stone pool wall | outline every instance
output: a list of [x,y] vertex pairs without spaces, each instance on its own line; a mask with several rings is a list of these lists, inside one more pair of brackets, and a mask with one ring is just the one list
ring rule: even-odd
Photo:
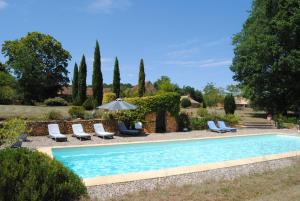
[[[35,136],[44,136],[48,135],[48,127],[47,129],[48,124],[52,124],[53,123],[58,124],[60,129],[61,133],[66,134],[71,134],[73,133],[72,128],[72,124],[82,124],[83,128],[84,128],[85,132],[92,133],[94,132],[93,125],[93,124],[98,123],[102,123],[106,131],[116,133],[117,131],[117,122],[116,120],[112,120],[94,119],[88,120],[76,119],[78,120],[73,120],[69,121],[69,120],[46,121],[29,121],[27,122],[27,126],[30,131],[30,135]],[[156,113],[149,113],[151,114],[147,114],[145,118],[145,122],[143,126],[144,128],[144,132],[148,134],[157,132],[156,131]],[[165,120],[166,128],[166,132],[176,132],[178,129],[176,118],[173,116],[168,112],[166,112]]]

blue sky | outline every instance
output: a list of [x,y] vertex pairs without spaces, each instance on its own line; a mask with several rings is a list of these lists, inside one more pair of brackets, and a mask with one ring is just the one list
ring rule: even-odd
[[[233,82],[232,73],[229,69],[233,56],[233,47],[231,43],[232,36],[240,31],[251,7],[251,0],[133,0],[25,0],[21,1],[15,0],[0,0],[0,45],[6,40],[17,39],[32,31],[37,31],[51,35],[61,42],[64,48],[71,53],[72,59],[68,68],[72,72],[75,60],[79,64],[82,54],[86,54],[88,69],[87,82],[91,83],[91,77],[93,54],[96,38],[100,43],[102,62],[102,70],[105,82],[109,84],[112,80],[114,57],[118,57],[120,65],[121,81],[137,84],[139,61],[142,57],[145,63],[146,79],[153,82],[163,75],[169,76],[173,82],[181,86],[188,85],[201,89],[205,86],[207,82],[212,82],[219,86],[224,87]],[[0,61],[6,61],[1,54]]]

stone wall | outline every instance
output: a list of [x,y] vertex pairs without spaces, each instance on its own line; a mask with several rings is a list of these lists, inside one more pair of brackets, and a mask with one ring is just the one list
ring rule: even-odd
[[[146,133],[156,133],[156,113],[150,113],[145,116],[145,120],[144,129]],[[178,131],[178,125],[175,117],[173,116],[168,112],[166,112],[165,122],[166,128],[166,132],[174,132]]]
[[166,114],[166,132],[177,132],[178,130],[178,126],[176,118],[173,116],[168,112]]
[[85,132],[92,133],[94,132],[93,125],[94,124],[98,123],[102,123],[106,131],[115,133],[117,130],[117,122],[113,120],[103,120],[99,119],[87,120],[83,120],[79,119],[81,120],[65,121],[41,121],[27,122],[27,127],[30,131],[30,135],[35,136],[44,136],[48,135],[48,124],[54,123],[58,124],[60,129],[61,133],[66,134],[71,134],[73,133],[72,128],[72,124],[80,124],[82,125]]
[[144,129],[145,133],[155,133],[156,131],[156,113],[150,113],[146,115],[145,118]]
[[[30,135],[35,136],[44,136],[48,135],[48,124],[52,124],[53,123],[58,124],[60,129],[61,133],[66,134],[71,134],[73,133],[72,128],[72,124],[80,124],[82,125],[85,132],[90,133],[94,133],[93,124],[100,123],[102,123],[106,131],[116,133],[117,129],[117,122],[113,120],[103,120],[99,119],[85,120],[77,119],[79,120],[65,121],[66,120],[58,121],[37,121],[27,122],[27,126],[30,131]],[[150,113],[145,116],[144,131],[146,133],[155,133],[156,131],[156,113]],[[176,132],[178,129],[176,118],[173,116],[168,112],[166,112],[166,132]]]

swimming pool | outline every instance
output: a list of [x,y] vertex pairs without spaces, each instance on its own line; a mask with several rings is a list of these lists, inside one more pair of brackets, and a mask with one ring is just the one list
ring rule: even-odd
[[300,138],[295,136],[275,135],[266,135],[244,136],[213,139],[204,139],[145,143],[116,145],[100,146],[74,147],[70,148],[52,148],[52,156],[56,159],[72,170],[82,178],[92,178],[97,177],[132,173],[166,169],[186,166],[190,166],[202,164],[208,164],[226,161],[236,160],[261,156],[291,152],[296,151],[300,151]]

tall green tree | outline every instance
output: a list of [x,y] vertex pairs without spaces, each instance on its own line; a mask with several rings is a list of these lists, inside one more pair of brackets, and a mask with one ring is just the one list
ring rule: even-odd
[[172,83],[170,78],[167,76],[161,76],[158,80],[154,82],[154,87],[160,92],[180,92],[180,87],[179,89],[178,85]]
[[145,93],[145,76],[144,67],[144,63],[143,59],[141,59],[139,69],[139,73],[138,88],[138,93],[139,97],[143,97]]
[[78,78],[78,100],[80,104],[83,104],[87,97],[86,93],[87,87],[86,83],[87,69],[85,57],[83,54],[81,61],[79,69]]
[[200,90],[196,90],[196,89],[190,86],[183,86],[183,88],[181,90],[181,95],[190,95],[190,97],[200,103],[204,102],[203,101],[203,96],[201,91]]
[[18,83],[18,88],[24,99],[25,103],[33,103],[34,100],[41,101],[47,98],[56,96],[58,91],[60,90],[69,83],[68,72],[67,68],[68,62],[71,58],[70,53],[63,48],[60,42],[51,36],[37,32],[32,32],[17,40],[5,41],[2,47],[2,52],[8,59],[6,63],[10,69],[13,69],[15,75]]
[[235,36],[233,40],[235,47],[234,51],[235,55],[231,69],[234,73],[234,79],[240,82],[244,95],[250,99],[252,104],[258,108],[273,113],[285,113],[290,109],[294,110],[300,107],[300,65],[300,0],[254,0],[251,13],[244,25],[242,31]]
[[0,73],[2,71],[3,72],[7,72],[7,70],[5,64],[4,64],[0,62]]
[[72,99],[74,103],[77,100],[78,96],[78,67],[77,63],[75,63],[74,68],[73,74],[72,87]]
[[217,106],[217,104],[223,103],[224,99],[225,93],[222,88],[218,88],[212,83],[208,83],[204,88],[203,90],[204,94],[204,101],[207,106]]
[[113,93],[115,93],[117,98],[121,97],[120,96],[120,79],[121,81],[120,77],[119,62],[117,57],[116,57],[114,66],[113,81]]
[[98,41],[96,41],[96,44],[94,53],[93,72],[92,81],[93,97],[96,102],[96,106],[100,105],[102,104],[103,96],[103,79],[101,69],[101,62],[100,49]]

